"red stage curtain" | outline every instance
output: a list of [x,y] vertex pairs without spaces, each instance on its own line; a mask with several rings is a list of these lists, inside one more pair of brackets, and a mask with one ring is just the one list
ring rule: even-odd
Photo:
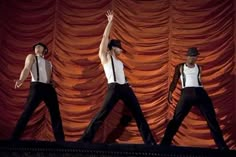
[[[144,114],[159,144],[164,133],[168,119],[168,115],[172,115],[180,93],[180,85],[175,91],[173,104],[168,106],[167,99],[168,87],[173,75],[174,66],[184,61],[187,48],[194,46],[198,47],[200,51],[199,63],[203,67],[202,80],[206,89],[213,101],[218,120],[226,141],[231,148],[236,149],[234,126],[236,117],[234,69],[234,58],[236,54],[234,50],[235,37],[234,32],[234,0],[188,0],[155,0],[151,1],[119,0],[90,0],[86,1],[80,0],[49,0],[45,1],[39,0],[30,1],[26,0],[1,0],[0,5],[0,92],[0,139],[9,139],[12,132],[24,108],[29,88],[30,77],[20,89],[14,89],[14,80],[18,79],[20,72],[23,67],[26,55],[32,53],[32,45],[40,41],[46,43],[49,48],[48,58],[52,61],[54,68],[54,79],[57,84],[56,88],[60,103],[60,107],[66,139],[68,141],[76,141],[81,135],[101,106],[107,86],[106,79],[98,57],[98,49],[107,21],[105,14],[107,10],[112,9],[116,13],[111,37],[121,39],[125,52],[120,57],[123,61],[126,69],[125,71],[129,81],[139,100]],[[173,141],[174,144],[184,146],[216,147],[205,120],[197,108],[193,108],[182,124]],[[46,107],[42,103],[34,113],[21,139],[54,140],[51,127],[50,117]],[[105,142],[106,137],[116,126],[121,116],[123,104],[119,102],[96,135],[95,141]],[[133,120],[117,141],[121,143],[142,143],[141,137],[134,121]]]

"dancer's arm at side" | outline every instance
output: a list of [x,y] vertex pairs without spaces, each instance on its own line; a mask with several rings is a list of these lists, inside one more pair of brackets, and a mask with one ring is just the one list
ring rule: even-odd
[[175,69],[175,73],[173,77],[173,79],[170,85],[168,95],[168,102],[171,103],[172,103],[172,94],[176,87],[181,74],[181,68],[182,64],[180,64],[176,66]]
[[34,61],[34,56],[33,54],[29,54],[26,58],[24,67],[21,72],[19,80],[17,80],[15,84],[15,88],[19,88],[23,83],[28,76],[31,69],[32,65]]

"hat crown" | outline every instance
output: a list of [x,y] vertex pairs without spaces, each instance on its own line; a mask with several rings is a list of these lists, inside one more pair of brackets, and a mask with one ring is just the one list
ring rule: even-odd
[[195,56],[199,55],[198,49],[196,47],[192,47],[188,49],[187,56]]
[[38,45],[42,46],[44,49],[44,54],[46,55],[48,53],[48,49],[46,45],[40,42],[36,43],[33,47],[33,50],[35,50],[35,47]]
[[108,45],[108,47],[111,51],[112,47],[117,47],[122,49],[121,45],[121,41],[120,40],[112,39],[111,39]]

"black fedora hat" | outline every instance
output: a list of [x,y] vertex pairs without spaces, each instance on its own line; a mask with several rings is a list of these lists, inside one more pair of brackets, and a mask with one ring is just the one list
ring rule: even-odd
[[48,52],[48,49],[46,45],[40,42],[38,43],[37,43],[33,46],[33,50],[35,50],[35,47],[38,45],[42,46],[44,49],[44,54],[45,56]]
[[109,50],[113,49],[111,48],[113,47],[117,47],[121,49],[122,49],[121,42],[120,40],[112,39],[111,39],[108,45]]
[[198,49],[196,47],[192,47],[188,49],[187,56],[198,56],[199,54]]

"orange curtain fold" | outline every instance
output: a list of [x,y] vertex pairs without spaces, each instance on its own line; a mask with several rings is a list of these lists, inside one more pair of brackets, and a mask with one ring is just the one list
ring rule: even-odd
[[[48,45],[49,53],[46,57],[52,62],[54,68],[53,77],[55,81],[66,140],[75,141],[79,139],[94,116],[100,109],[105,95],[107,84],[103,69],[98,57],[98,49],[107,21],[105,14],[107,10],[111,9],[116,13],[111,34],[111,38],[121,39],[124,52],[119,57],[124,63],[126,75],[140,103],[143,112],[158,143],[163,136],[168,120],[168,115],[172,115],[180,95],[180,83],[177,87],[173,95],[174,102],[170,106],[167,101],[168,88],[173,76],[175,65],[185,61],[186,52],[189,47],[198,47],[200,52],[198,62],[203,67],[202,80],[205,87],[214,104],[215,111],[226,142],[232,149],[236,149],[235,118],[236,109],[235,96],[235,60],[236,54],[234,49],[235,41],[234,27],[235,5],[233,0],[207,0],[203,1],[169,0],[148,1],[122,0],[104,0],[90,1],[54,0],[42,1],[38,0],[32,1],[2,0],[0,4],[0,77],[1,81],[0,88],[0,139],[9,139],[12,132],[24,108],[29,89],[30,76],[20,89],[14,89],[14,80],[18,79],[20,72],[23,67],[26,55],[33,52],[32,47],[35,43],[41,41]],[[185,146],[216,147],[208,126],[203,116],[197,108],[193,107],[191,111],[184,120],[173,141],[174,145]],[[33,114],[21,139],[54,140],[48,111],[43,102]],[[109,134],[118,124],[123,112],[124,103],[119,102],[97,133],[94,142],[104,142]],[[130,124],[124,131],[117,141],[121,143],[143,143],[134,119]]]

